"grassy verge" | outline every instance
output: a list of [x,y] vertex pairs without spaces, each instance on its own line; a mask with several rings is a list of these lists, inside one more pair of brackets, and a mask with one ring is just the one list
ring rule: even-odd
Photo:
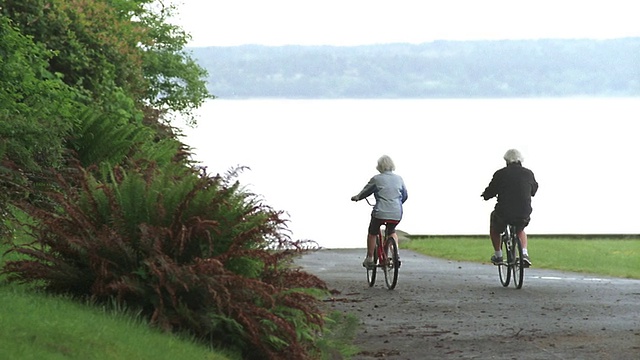
[[333,311],[327,314],[323,336],[319,339],[318,346],[321,352],[321,360],[340,359],[349,359],[360,351],[353,343],[357,332],[360,326],[358,317],[352,314],[347,314],[337,311]]
[[[172,359],[241,360],[240,355],[207,347],[190,339],[164,333],[152,328],[132,314],[121,311],[110,311],[63,297],[49,295],[32,290],[26,285],[10,284],[0,275],[0,345],[0,359],[93,359],[97,360],[126,359]],[[359,325],[356,316],[333,312],[326,315],[324,332],[318,343],[321,359],[349,358],[359,350],[351,345]],[[8,248],[7,244],[0,243],[0,268],[5,261],[18,259],[14,254],[2,255]]]
[[[640,238],[623,239],[605,238],[590,239],[570,238],[538,238],[530,235],[528,247],[529,253],[534,267],[587,273],[625,278],[640,279]],[[446,259],[479,262],[488,262],[493,250],[488,236],[475,238],[463,237],[425,237],[413,236],[410,240],[403,242],[400,247],[427,255]]]
[[[112,313],[62,297],[55,297],[28,290],[22,286],[0,285],[0,332],[0,359],[72,359],[117,360],[123,359],[158,360],[166,359],[241,360],[240,355],[209,348],[188,339],[178,337],[155,330],[133,316],[122,313]],[[327,315],[325,333],[318,343],[319,348],[322,352],[321,359],[337,359],[348,358],[360,351],[351,344],[359,325],[356,316],[333,311]]]
[[240,359],[231,354],[217,353],[206,347],[189,340],[159,332],[131,316],[123,314],[108,313],[100,309],[79,303],[60,297],[53,297],[27,290],[22,286],[5,285],[0,286],[0,333],[0,358],[5,359],[195,359],[217,360]]
[[[107,310],[60,296],[53,296],[32,290],[30,286],[8,283],[4,277],[0,276],[0,345],[0,359],[92,359],[96,360],[135,359],[193,359],[216,360],[241,360],[240,355],[208,347],[191,339],[161,332],[153,328],[135,316],[124,311]],[[10,248],[9,244],[0,240],[0,268],[8,260],[19,260],[19,255],[4,253]],[[26,238],[23,234],[17,234],[21,238]]]

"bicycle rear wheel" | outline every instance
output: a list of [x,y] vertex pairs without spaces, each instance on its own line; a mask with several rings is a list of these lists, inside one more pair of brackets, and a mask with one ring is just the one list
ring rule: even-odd
[[373,287],[375,285],[377,268],[378,260],[378,249],[380,241],[379,240],[379,235],[376,241],[376,245],[374,249],[374,255],[373,259],[374,263],[374,266],[368,267],[366,268],[367,274],[367,280],[369,287]]
[[518,236],[514,232],[512,242],[514,258],[514,262],[512,266],[514,279],[514,284],[517,289],[521,288],[523,284],[524,274],[523,251],[521,242]]
[[398,277],[399,263],[398,248],[395,240],[392,236],[387,239],[386,262],[383,266],[385,277],[385,281],[386,285],[389,290],[393,290],[396,286]]
[[503,256],[507,256],[507,261],[502,263],[497,266],[499,274],[500,281],[503,286],[506,287],[510,284],[511,276],[511,265],[512,261],[511,250],[507,240],[504,234],[501,239],[501,248]]

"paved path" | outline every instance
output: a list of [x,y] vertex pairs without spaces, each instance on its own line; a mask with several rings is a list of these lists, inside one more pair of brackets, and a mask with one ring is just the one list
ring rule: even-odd
[[495,265],[448,261],[425,256],[406,250],[401,251],[402,265],[396,290],[390,291],[384,288],[384,275],[380,272],[375,287],[369,288],[366,282],[366,272],[361,265],[364,249],[315,250],[297,260],[297,264],[326,281],[330,288],[339,292],[326,303],[333,309],[351,313],[359,317],[363,325],[356,338],[356,343],[363,351],[353,359],[533,359],[640,360],[640,280],[628,280],[530,268],[526,270],[523,288],[518,290],[511,284],[507,289],[500,285]]

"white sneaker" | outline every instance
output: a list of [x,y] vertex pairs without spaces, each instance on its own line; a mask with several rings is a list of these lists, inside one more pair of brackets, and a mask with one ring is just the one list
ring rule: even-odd
[[524,255],[523,256],[523,267],[527,268],[531,266],[531,261],[528,255],[528,254]]
[[366,257],[363,262],[363,267],[367,268],[375,266],[375,263],[373,259],[374,258]]

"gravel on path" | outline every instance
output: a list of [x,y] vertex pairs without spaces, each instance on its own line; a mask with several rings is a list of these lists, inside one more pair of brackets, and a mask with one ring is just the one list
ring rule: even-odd
[[533,359],[640,360],[640,280],[621,279],[532,268],[526,269],[523,289],[516,289],[512,284],[506,288],[500,284],[496,267],[488,263],[484,264],[443,260],[426,256],[407,250],[401,250],[402,265],[395,291],[384,288],[384,275],[379,271],[375,287],[369,287],[366,281],[366,272],[362,265],[364,249],[320,249],[304,255],[296,261],[297,265],[323,279],[334,292],[333,297],[325,300],[329,309],[354,314],[360,319],[361,325],[354,343],[362,350],[353,360],[390,359]]

